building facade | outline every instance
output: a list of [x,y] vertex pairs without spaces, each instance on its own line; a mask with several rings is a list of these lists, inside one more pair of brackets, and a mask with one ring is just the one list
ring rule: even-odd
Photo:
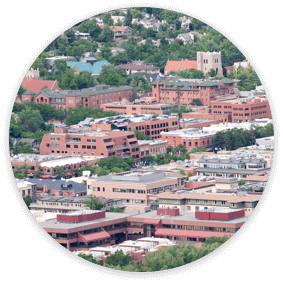
[[187,128],[189,129],[185,129],[168,132],[161,132],[162,140],[163,141],[167,141],[169,146],[170,145],[174,148],[180,144],[184,145],[189,153],[189,151],[194,148],[201,147],[210,147],[212,146],[215,133],[214,131],[205,130],[201,130],[197,128]]
[[222,95],[227,95],[234,94],[234,87],[235,81],[225,78],[219,81],[190,80],[183,79],[181,82],[169,82],[158,80],[152,84],[152,96],[156,98],[158,103],[176,103],[184,105],[190,105],[195,99],[199,99],[201,104],[205,106],[210,106],[211,102],[215,100],[217,96]]
[[[211,216],[211,212],[205,212],[199,215],[192,212],[187,212],[180,214],[178,209],[162,209],[137,215],[121,213],[113,213],[102,211],[79,211],[62,214],[58,214],[56,219],[40,223],[43,229],[55,240],[63,246],[72,251],[83,250],[88,250],[95,247],[106,247],[119,244],[126,240],[132,239],[136,240],[140,238],[151,238],[154,242],[154,237],[165,238],[172,240],[188,242],[193,241],[205,242],[206,239],[212,236],[220,237],[225,236],[231,237],[240,229],[247,219],[247,216],[243,216],[240,210],[220,212],[215,211]],[[134,238],[131,237],[134,232]],[[210,216],[215,219],[210,219]]]
[[117,101],[122,101],[122,99],[132,100],[134,88],[126,86],[119,87],[115,88],[109,88],[109,86],[99,86],[91,88],[82,90],[49,91],[40,91],[35,93],[33,92],[27,92],[22,95],[22,101],[30,101],[36,103],[42,103],[49,104],[57,109],[67,109],[77,107],[81,104],[85,107],[90,107],[99,108],[105,103]]
[[256,119],[267,118],[272,119],[271,111],[269,103],[266,99],[256,98],[256,97],[247,102],[247,99],[235,98],[226,99],[213,101],[211,103],[211,114],[220,115],[229,115],[227,119],[234,123],[241,122],[248,122]]
[[161,192],[184,188],[184,176],[177,172],[163,171],[141,171],[128,172],[88,179],[87,184],[87,193],[88,195],[92,194],[98,196],[121,198],[126,205],[137,205],[146,206],[150,205],[150,196],[158,194]]
[[223,72],[221,60],[221,52],[197,52],[197,69],[201,71],[205,74],[206,74],[212,69],[219,75],[223,76]]

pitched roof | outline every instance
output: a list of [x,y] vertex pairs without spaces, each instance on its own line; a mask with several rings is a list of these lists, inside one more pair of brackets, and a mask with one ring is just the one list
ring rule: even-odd
[[123,31],[127,29],[128,28],[130,27],[127,26],[111,26],[110,28],[115,32],[119,31]]
[[179,67],[179,70],[190,69],[196,69],[197,71],[197,61],[192,61],[185,59],[184,61],[183,59]]
[[94,75],[99,75],[101,69],[103,65],[107,65],[111,64],[106,60],[103,60],[94,63],[93,66],[90,63],[86,62],[80,62],[70,61],[66,61],[67,65],[68,66],[72,68],[73,69],[76,65],[80,70],[81,71],[88,71],[92,73]]
[[233,66],[226,66],[228,67],[224,67],[227,71],[230,70],[235,70],[235,67]]
[[193,61],[185,59],[186,60],[178,61],[168,61],[166,65],[165,70],[167,72],[171,71],[176,72],[179,70],[192,69],[196,69],[197,71],[197,61]]
[[22,83],[22,86],[26,88],[27,90],[28,91],[37,92],[43,89],[44,88],[48,88],[46,89],[52,90],[52,88],[54,85],[56,81],[52,80],[39,80],[29,79],[25,78]]

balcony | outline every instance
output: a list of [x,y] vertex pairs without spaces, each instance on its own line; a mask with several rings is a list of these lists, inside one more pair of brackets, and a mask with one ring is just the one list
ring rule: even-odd
[[130,155],[128,154],[121,154],[121,156],[119,157],[126,158],[130,157]]
[[117,146],[117,150],[119,150],[128,149],[128,145],[125,145],[121,146]]
[[115,147],[113,146],[108,146],[110,147],[107,147],[107,150],[111,151],[109,150],[115,150]]
[[133,146],[137,146],[139,144],[136,142],[132,143],[130,143],[131,148]]

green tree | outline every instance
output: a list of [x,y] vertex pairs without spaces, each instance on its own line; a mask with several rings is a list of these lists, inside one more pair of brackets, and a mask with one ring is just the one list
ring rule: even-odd
[[81,89],[93,87],[95,86],[94,80],[91,72],[87,71],[81,71],[80,74],[75,77],[75,79],[78,89]]
[[30,209],[30,204],[33,203],[33,200],[31,196],[29,195],[28,194],[25,198],[25,202],[28,208]]
[[78,87],[75,75],[73,70],[69,68],[68,67],[65,71],[64,75],[63,75],[59,78],[58,79],[59,84],[60,88],[68,90],[74,90],[78,89]]
[[195,98],[197,99],[192,99],[191,105],[193,105],[200,106],[201,104],[201,102],[199,98]]
[[113,21],[111,17],[111,14],[109,13],[105,13],[102,18],[103,18],[103,20],[104,24],[109,25],[113,25]]
[[44,126],[44,122],[42,118],[39,110],[33,110],[27,107],[18,113],[18,117],[17,124],[21,130],[22,131],[31,132],[33,133],[43,128]]
[[92,195],[90,195],[90,199],[86,201],[84,201],[82,202],[86,205],[84,206],[87,207],[91,210],[101,210],[105,205],[106,204],[100,201],[98,201],[99,199],[100,198]]
[[187,151],[186,146],[182,144],[177,145],[174,149],[174,153],[179,155],[179,151],[181,154],[185,154]]
[[116,207],[116,208],[112,206],[109,208],[109,212],[114,212],[123,213],[123,211],[120,207]]
[[211,77],[215,77],[217,73],[216,72],[215,70],[211,68],[208,73],[209,76]]
[[127,9],[126,18],[125,16],[124,25],[127,26],[131,26],[132,24],[132,16],[131,9]]
[[57,175],[60,177],[65,178],[67,176],[67,172],[65,170],[64,166],[60,166],[56,171]]
[[238,183],[239,186],[245,185],[246,181],[245,183],[245,180],[240,180]]
[[83,253],[79,253],[78,256],[86,260],[98,265],[102,265],[102,263],[97,261],[96,258],[94,258],[92,254],[89,254],[87,255]]
[[136,136],[137,140],[153,140],[153,138],[146,136],[143,132],[136,130],[132,130],[130,131],[134,131],[134,132]]
[[17,93],[17,95],[21,98],[22,98],[22,94],[26,92],[27,90],[27,88],[26,88],[21,85]]
[[44,50],[37,58],[34,62],[31,67],[34,69],[37,69],[38,68],[40,73],[40,77],[42,77],[46,76],[48,72],[47,68],[44,67],[46,58],[48,57],[48,55]]
[[122,250],[119,250],[115,252],[115,253],[108,256],[107,256],[104,267],[113,266],[118,266],[123,267],[130,263],[132,260],[132,259],[129,254],[127,254],[125,255]]

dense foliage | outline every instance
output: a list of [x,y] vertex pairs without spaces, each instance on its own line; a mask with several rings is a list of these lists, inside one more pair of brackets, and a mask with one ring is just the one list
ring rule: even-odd
[[255,140],[258,138],[269,137],[267,136],[272,136],[274,135],[274,131],[273,124],[271,123],[263,127],[259,126],[255,126],[253,125],[250,130],[238,129],[239,128],[228,129],[224,131],[217,132],[214,138],[213,143],[213,147],[216,147],[222,149],[226,148],[228,150],[234,150],[240,147],[249,146],[255,144]]
[[[212,252],[219,247],[229,239],[226,235],[222,237],[211,237],[206,239],[205,243],[201,246],[197,248],[191,243],[170,246],[164,249],[160,249],[154,253],[149,253],[144,256],[144,260],[140,263],[132,261],[132,257],[128,254],[125,255],[122,250],[117,251],[113,254],[107,257],[104,265],[102,266],[114,269],[119,270],[135,272],[149,272],[160,271],[175,268],[195,261],[207,255]],[[92,262],[93,262],[93,256],[86,256],[82,257]]]

